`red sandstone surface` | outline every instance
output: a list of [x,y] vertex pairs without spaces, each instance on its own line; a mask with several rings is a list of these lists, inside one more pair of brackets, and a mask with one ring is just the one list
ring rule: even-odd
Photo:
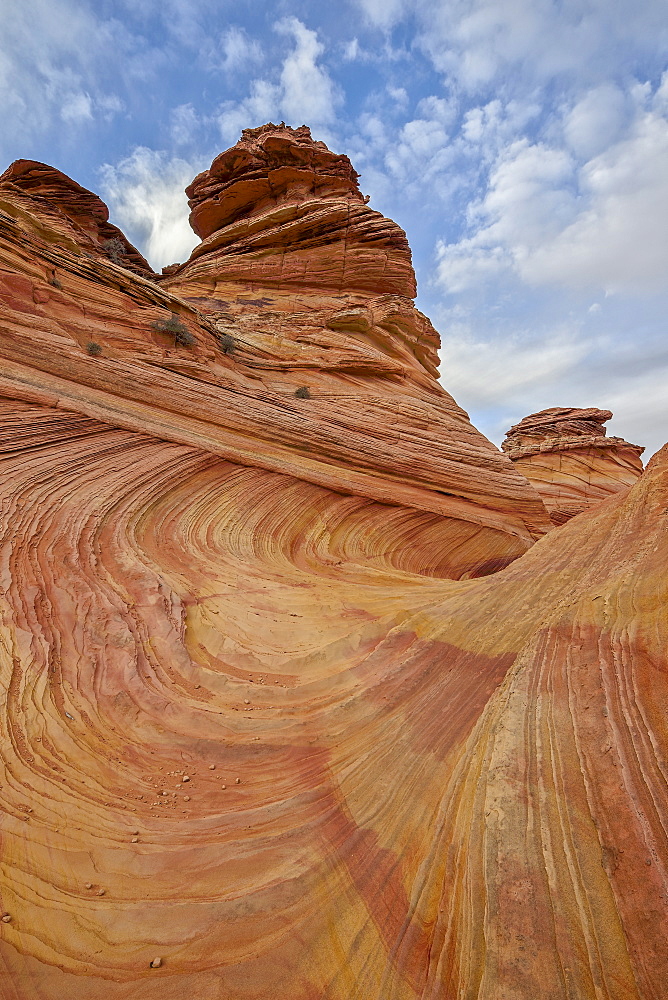
[[[363,203],[352,166],[301,130],[272,125],[249,131],[189,187],[194,225],[204,239],[189,261],[159,278],[125,252],[105,253],[107,211],[91,193],[39,163],[9,168],[0,182],[0,503],[3,518],[0,667],[2,705],[0,994],[10,1000],[252,1000],[512,1000],[661,1000],[668,980],[666,641],[668,448],[627,481],[607,467],[624,448],[601,433],[606,411],[547,411],[517,425],[508,455],[487,442],[436,379],[438,334],[412,304],[414,281],[405,234]],[[594,453],[579,517],[555,529],[565,474],[553,457]],[[529,477],[521,463],[536,448],[552,472]]]
[[645,448],[630,443],[619,437],[607,437],[604,425],[613,416],[610,411],[593,408],[583,409],[554,407],[529,416],[509,430],[502,448],[517,468],[534,486],[541,496],[554,523],[558,525],[615,493],[626,492],[642,473],[643,467],[640,457]]

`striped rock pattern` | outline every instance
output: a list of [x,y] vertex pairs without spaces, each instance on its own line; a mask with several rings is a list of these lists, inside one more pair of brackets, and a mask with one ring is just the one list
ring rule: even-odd
[[[235,349],[220,349],[220,310],[177,294],[174,274],[161,285],[47,235],[49,222],[2,189],[0,477],[1,544],[0,719],[3,752],[0,779],[0,994],[4,1000],[259,1000],[535,1000],[662,1000],[668,975],[667,715],[668,447],[658,454],[635,484],[553,532],[532,486],[473,430],[413,351],[417,319],[401,297],[385,320],[383,295],[344,301],[272,290],[261,297],[241,284],[225,322]],[[342,384],[356,409],[358,438],[333,434],[344,408],[331,401]],[[168,333],[150,324],[174,312],[195,343],[168,346]],[[370,351],[396,365],[392,375],[345,363]],[[291,301],[295,338],[274,334]],[[294,398],[295,367],[312,398]],[[345,325],[316,325],[347,310]],[[101,356],[86,353],[87,341],[104,344]],[[396,413],[391,434],[378,416]],[[48,284],[54,267],[62,288]]]
[[593,408],[583,409],[554,407],[529,416],[510,429],[502,445],[503,450],[542,497],[554,524],[559,525],[611,495],[627,491],[642,473],[641,455],[645,448],[630,443],[619,437],[607,437],[604,425],[612,416],[611,411]]

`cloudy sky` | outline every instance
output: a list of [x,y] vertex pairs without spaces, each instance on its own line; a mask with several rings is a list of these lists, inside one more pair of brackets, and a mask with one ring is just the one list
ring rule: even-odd
[[18,157],[51,162],[108,201],[113,218],[157,267],[185,259],[193,245],[183,187],[222,149],[237,141],[241,129],[271,120],[310,125],[314,135],[352,158],[372,207],[399,221],[410,237],[419,285],[418,305],[430,316],[442,335],[442,380],[480,428],[499,444],[507,427],[528,413],[552,405],[598,405],[615,411],[609,430],[655,451],[668,437],[668,10],[665,0],[278,0],[3,0],[0,4],[0,169]]

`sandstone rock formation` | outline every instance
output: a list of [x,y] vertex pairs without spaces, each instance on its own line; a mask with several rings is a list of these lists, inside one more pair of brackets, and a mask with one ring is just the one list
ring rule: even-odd
[[14,161],[0,177],[0,189],[3,199],[3,210],[19,217],[24,225],[49,241],[65,239],[76,251],[110,259],[130,270],[145,277],[155,277],[149,264],[118,228],[110,223],[108,208],[99,197],[81,186],[61,172],[45,164],[29,160]]
[[553,521],[557,525],[615,493],[626,492],[642,473],[643,466],[640,457],[645,448],[630,443],[619,437],[607,437],[604,425],[613,416],[609,410],[553,407],[529,416],[510,429],[501,447],[541,495]]
[[[371,260],[367,284],[350,291],[330,278],[348,244],[334,234],[341,199],[358,206],[353,170],[299,130],[271,126],[251,132],[192,188],[197,224],[211,242],[158,284],[77,243],[61,211],[0,187],[0,508],[2,512],[0,668],[2,706],[0,995],[8,1000],[259,1000],[536,1000],[660,1000],[668,980],[666,647],[668,448],[657,454],[636,484],[555,531],[532,484],[479,434],[433,376],[436,333]],[[292,276],[300,245],[277,222],[276,211],[312,201],[293,162],[319,174],[322,230],[312,236],[314,266],[302,288]],[[245,277],[228,229],[241,221],[206,205],[208,196],[237,207],[267,240]],[[379,243],[397,228],[373,214],[347,234],[351,244],[378,225]],[[272,276],[282,241],[290,277],[285,286]],[[233,191],[252,166],[253,196]],[[277,147],[289,171],[275,179]]]

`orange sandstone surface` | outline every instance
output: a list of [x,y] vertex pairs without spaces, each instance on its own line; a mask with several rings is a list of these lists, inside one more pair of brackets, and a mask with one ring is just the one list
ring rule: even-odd
[[639,478],[556,529],[534,480],[482,436],[436,380],[437,334],[412,303],[414,281],[405,234],[363,202],[352,165],[301,130],[272,125],[249,131],[189,187],[194,228],[204,239],[189,261],[158,277],[109,240],[104,205],[56,170],[21,160],[0,179],[0,467],[1,553],[0,995],[8,1000],[317,1000],[630,1000],[665,997],[668,968],[667,729],[668,447],[657,454]]
[[626,491],[644,471],[640,457],[645,448],[630,443],[619,437],[607,437],[604,425],[612,416],[611,411],[593,408],[583,409],[554,407],[529,416],[510,429],[501,448],[540,494],[554,523],[558,525],[613,494]]

